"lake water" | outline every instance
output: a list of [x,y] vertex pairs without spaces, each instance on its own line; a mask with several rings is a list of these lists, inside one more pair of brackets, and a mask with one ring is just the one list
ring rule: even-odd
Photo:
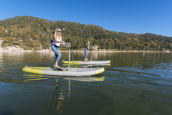
[[[113,53],[93,52],[93,60],[111,60],[111,65],[99,65],[95,66],[89,65],[87,66],[83,65],[77,66],[73,65],[74,68],[79,67],[85,68],[104,67],[105,71],[102,73],[97,75],[81,77],[46,76],[25,73],[21,70],[25,65],[32,66],[48,67],[54,64],[54,53],[32,52],[0,52],[0,115],[76,115],[172,115],[172,53]],[[71,59],[76,60],[83,60],[84,53],[80,52],[76,52],[71,54]],[[68,52],[62,52],[61,63],[62,59],[68,60]],[[59,66],[67,66],[60,63]]]

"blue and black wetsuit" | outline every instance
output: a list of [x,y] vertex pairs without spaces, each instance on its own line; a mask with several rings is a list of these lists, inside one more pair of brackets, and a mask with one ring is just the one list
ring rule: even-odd
[[87,44],[85,47],[84,51],[85,53],[85,58],[89,57],[88,56],[87,49],[88,51],[90,47],[91,46]]

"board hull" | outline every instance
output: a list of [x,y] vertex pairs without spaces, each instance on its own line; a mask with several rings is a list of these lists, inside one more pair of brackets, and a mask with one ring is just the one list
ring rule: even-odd
[[46,75],[53,75],[68,76],[88,76],[98,74],[103,72],[104,70],[104,68],[69,68],[69,71],[68,68],[64,68],[67,70],[63,71],[59,71],[54,69],[55,68],[45,67],[24,67],[23,70],[24,72],[37,74]]

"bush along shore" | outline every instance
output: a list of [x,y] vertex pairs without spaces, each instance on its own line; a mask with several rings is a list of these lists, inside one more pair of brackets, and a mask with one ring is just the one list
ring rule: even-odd
[[[24,47],[26,48],[20,48],[22,47],[15,45],[17,46],[12,46],[2,47],[4,48],[0,47],[0,51],[9,52],[9,51],[13,51],[28,52],[50,52],[52,51],[51,48],[47,49],[33,48],[28,48]],[[89,52],[93,51],[94,52],[156,52],[154,53],[158,52],[162,52],[169,53],[172,51],[168,50],[160,51],[156,51],[146,50],[148,51],[140,50],[126,50],[110,49],[91,49],[87,51]],[[80,49],[71,49],[72,52],[84,52],[84,49],[82,48]],[[68,52],[68,48],[60,48],[60,52]]]

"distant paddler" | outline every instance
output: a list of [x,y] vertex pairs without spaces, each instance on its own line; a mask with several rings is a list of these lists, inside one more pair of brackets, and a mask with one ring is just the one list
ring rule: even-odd
[[53,40],[51,44],[51,48],[52,50],[55,54],[55,65],[52,66],[56,67],[54,68],[61,69],[58,65],[58,62],[61,56],[61,53],[59,51],[60,44],[65,45],[65,43],[63,40],[62,42],[62,38],[61,34],[62,32],[60,28],[57,28],[55,32]]
[[[62,60],[62,63],[70,65],[69,64],[77,65],[86,64],[92,64],[90,65],[95,64],[93,65],[98,64],[96,65],[109,64],[110,62],[110,60],[102,60],[98,61],[100,60],[92,61],[92,49],[91,52],[91,58],[90,62],[87,58],[88,56],[87,49],[88,51],[91,46],[90,45],[90,41],[87,42],[89,43],[85,46],[84,53],[85,51],[85,56],[84,61],[69,61],[71,60],[67,61]],[[70,57],[69,58],[70,60]]]
[[86,58],[88,57],[87,49],[88,51],[91,46],[90,45],[90,41],[88,41],[86,46],[85,47],[84,51],[85,53],[85,57],[84,61],[90,61]]

